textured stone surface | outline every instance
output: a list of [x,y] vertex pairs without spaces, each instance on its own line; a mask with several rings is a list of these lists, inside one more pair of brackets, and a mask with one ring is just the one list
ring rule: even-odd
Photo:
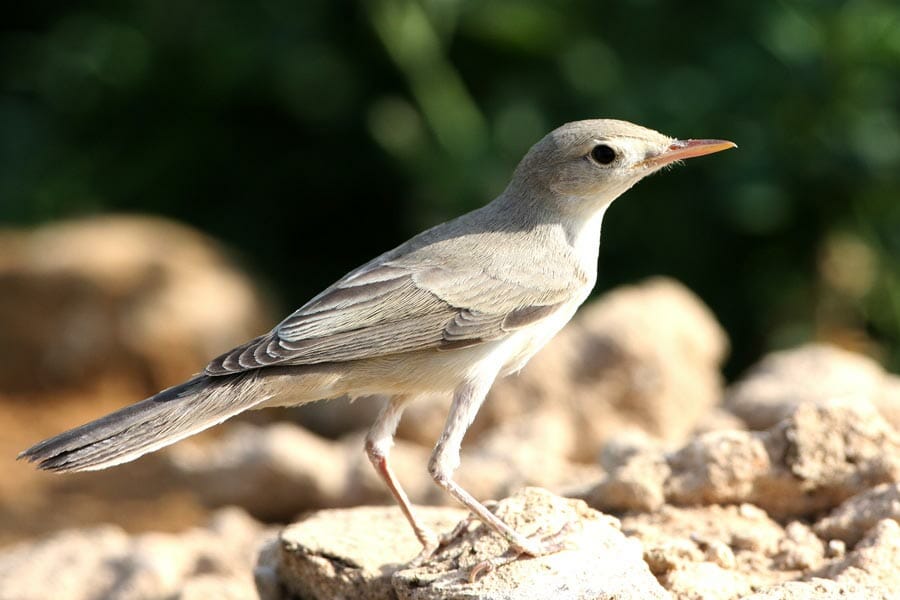
[[886,519],[877,523],[844,558],[830,565],[822,571],[823,575],[840,583],[855,584],[889,590],[895,593],[900,587],[900,524],[893,519]]
[[[417,555],[421,547],[399,509],[395,507],[358,507],[351,509],[336,509],[320,511],[306,519],[286,528],[281,534],[275,569],[286,594],[294,594],[304,599],[319,600],[342,598],[365,600],[378,600],[395,597],[391,580],[394,571]],[[420,507],[417,513],[427,525],[437,532],[450,531],[467,513],[461,509],[449,508]]]
[[900,480],[900,436],[868,403],[855,407],[839,402],[833,405],[800,404],[790,417],[763,432],[735,431],[716,431],[699,435],[678,451],[669,454],[650,449],[624,457],[620,464],[611,466],[609,475],[584,494],[594,506],[602,510],[647,510],[661,505],[661,500],[678,505],[754,503],[777,518],[807,516],[833,508],[848,498],[881,483]]
[[900,520],[900,483],[878,485],[848,499],[829,514],[815,524],[815,531],[821,537],[828,540],[837,539],[847,544],[853,545],[878,522],[884,519]]
[[0,261],[0,345],[0,390],[31,391],[61,386],[82,385],[100,375],[122,372],[143,383],[148,394],[192,374],[212,356],[259,333],[268,324],[268,311],[249,278],[233,266],[222,248],[211,239],[183,225],[151,217],[111,216],[64,221],[29,230],[0,232],[0,245],[5,249]]
[[869,403],[878,408],[884,418],[896,428],[900,428],[900,378],[885,372],[880,365],[868,357],[827,345],[814,344],[769,354],[728,390],[724,404],[730,411],[745,421],[751,429],[766,429],[790,415],[798,405],[806,403],[819,404],[832,404],[839,401],[851,405]]
[[273,535],[238,509],[218,511],[207,528],[191,530],[179,535],[151,533],[130,537],[118,527],[108,526],[64,531],[38,541],[19,544],[0,554],[0,597],[4,600],[138,600],[160,598],[250,600],[258,597],[251,573],[256,554],[264,539]]
[[[397,509],[368,508],[322,511],[282,532],[278,571],[286,591],[307,599],[338,598],[425,600],[430,599],[477,599],[550,598],[561,594],[566,598],[665,598],[669,597],[654,579],[642,559],[640,546],[621,535],[617,520],[591,510],[582,501],[562,499],[538,488],[528,488],[498,503],[496,514],[522,534],[546,536],[568,527],[565,539],[568,548],[556,554],[501,564],[472,583],[469,578],[473,568],[483,561],[500,559],[508,549],[508,543],[479,523],[474,523],[460,537],[418,568],[407,568],[402,565],[417,553],[419,547]],[[429,509],[422,515],[439,529],[449,529],[464,513],[456,509]]]
[[679,508],[668,506],[651,513],[635,514],[624,517],[622,523],[623,532],[641,542],[644,549],[644,556],[654,574],[665,588],[680,598],[735,598],[761,586],[790,579],[799,575],[798,570],[786,570],[774,564],[774,559],[781,551],[781,545],[786,538],[785,530],[761,510],[751,505],[739,506],[709,506],[693,508]]
[[[237,504],[245,507],[257,518],[286,521],[303,510],[377,503],[394,504],[389,492],[376,474],[363,450],[363,433],[354,434],[337,441],[327,440],[288,422],[264,426],[240,424],[215,441],[202,444],[188,442],[175,447],[167,454],[176,478],[209,505]],[[553,440],[571,435],[564,421],[526,419],[495,429],[478,445],[464,451],[456,480],[478,499],[500,498],[525,485],[536,485],[561,490],[580,482],[598,479],[602,471],[597,465],[575,465],[553,450]],[[454,504],[453,500],[433,482],[427,471],[430,450],[401,440],[391,450],[392,467],[412,500],[424,504]],[[547,448],[540,444],[539,440],[548,440]]]

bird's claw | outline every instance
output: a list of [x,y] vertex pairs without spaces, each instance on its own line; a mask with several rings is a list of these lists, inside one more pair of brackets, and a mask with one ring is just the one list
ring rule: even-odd
[[574,529],[572,522],[568,522],[561,529],[554,533],[538,538],[523,538],[510,542],[509,550],[501,556],[481,561],[470,569],[468,579],[469,583],[475,583],[479,579],[501,566],[511,563],[524,557],[534,558],[559,552],[569,547],[566,538]]
[[[481,561],[473,566],[468,573],[468,583],[475,583],[482,577],[505,565],[525,557],[533,558],[552,554],[568,548],[566,538],[574,529],[574,522],[569,522],[554,533],[540,537],[535,536],[531,537],[517,536],[513,539],[508,540],[509,548],[503,555]],[[440,535],[428,530],[420,530],[417,534],[423,547],[419,554],[408,563],[408,567],[419,567],[429,560],[437,551],[459,541],[472,524],[480,520],[473,514],[469,514],[456,525],[450,532]],[[496,502],[484,504],[493,512],[496,507]]]

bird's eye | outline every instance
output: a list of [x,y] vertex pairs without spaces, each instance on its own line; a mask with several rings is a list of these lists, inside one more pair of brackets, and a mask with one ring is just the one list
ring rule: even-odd
[[590,154],[593,160],[602,165],[607,165],[613,162],[616,158],[616,151],[608,145],[603,144],[599,144],[592,149]]

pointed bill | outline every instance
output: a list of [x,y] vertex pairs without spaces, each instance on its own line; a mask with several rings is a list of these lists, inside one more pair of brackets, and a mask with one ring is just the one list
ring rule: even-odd
[[707,139],[675,140],[665,151],[658,155],[647,159],[637,164],[638,167],[658,168],[677,161],[718,152],[737,147],[734,142],[723,140]]

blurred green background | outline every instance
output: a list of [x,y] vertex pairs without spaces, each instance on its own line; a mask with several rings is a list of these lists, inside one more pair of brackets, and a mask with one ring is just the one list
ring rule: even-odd
[[733,376],[767,350],[814,339],[833,341],[874,354],[895,371],[900,368],[900,4],[894,0],[691,3],[654,0],[532,2],[431,0],[307,1],[196,0],[182,3],[147,0],[38,2],[6,5],[0,29],[0,221],[7,226],[33,225],[66,217],[109,212],[154,213],[189,223],[228,243],[246,267],[274,291],[287,312],[343,273],[427,226],[479,206],[501,191],[518,158],[544,133],[566,121],[599,116],[631,120],[677,137],[714,137],[735,140],[741,149],[700,160],[642,183],[607,213],[598,291],[652,274],[668,274],[686,283],[710,305],[734,341],[727,374]]

